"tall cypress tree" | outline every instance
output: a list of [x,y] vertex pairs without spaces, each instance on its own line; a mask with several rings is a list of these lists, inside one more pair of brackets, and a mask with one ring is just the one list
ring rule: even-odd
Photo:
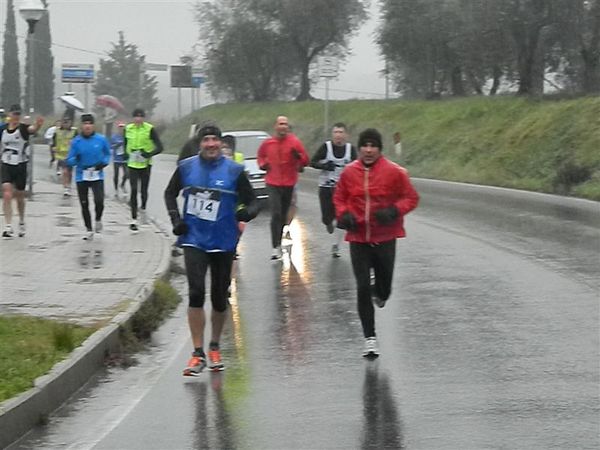
[[[36,113],[48,114],[53,112],[54,83],[53,62],[53,58],[51,50],[51,42],[49,20],[49,14],[47,10],[46,12],[35,26],[35,30],[32,36],[32,45],[28,47],[27,52],[31,49],[33,53],[33,72],[30,67],[31,55],[27,54],[26,65],[26,84],[25,88],[26,96],[26,102],[30,108],[28,103],[30,98],[31,74],[35,75],[33,80],[34,84],[33,89],[34,95],[33,100]],[[44,5],[47,9],[47,1],[43,0]]]
[[[36,27],[34,44],[35,46],[35,61],[34,65],[35,73],[35,108],[37,112],[46,115],[54,112],[54,60],[51,48],[51,39],[49,15],[48,9]],[[48,2],[43,0],[44,7],[48,8]]]
[[13,104],[20,103],[21,91],[19,72],[19,64],[15,17],[13,0],[8,0],[3,46],[3,56],[2,79],[0,90],[0,103],[7,108]]

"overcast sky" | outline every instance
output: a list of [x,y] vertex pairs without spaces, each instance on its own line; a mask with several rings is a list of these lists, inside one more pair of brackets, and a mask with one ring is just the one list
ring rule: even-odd
[[[124,31],[126,40],[137,45],[147,62],[170,64],[178,64],[180,57],[190,52],[192,45],[197,42],[198,26],[194,21],[191,0],[49,0],[49,5],[56,75],[60,80],[60,68],[62,63],[92,63],[98,69],[98,61],[111,47],[110,43],[118,40],[118,31]],[[384,98],[385,82],[380,73],[383,67],[383,62],[373,41],[377,18],[377,1],[372,1],[370,12],[371,17],[351,41],[352,54],[341,68],[340,77],[329,82],[331,99],[358,98]],[[167,118],[177,116],[177,98],[176,89],[169,88],[168,73],[152,72],[158,78],[160,103],[155,115]],[[26,25],[17,10],[24,0],[15,0],[17,32],[21,37],[18,42],[20,55],[24,57]],[[2,38],[6,17],[6,0],[0,0],[0,39]],[[184,114],[190,111],[190,96],[184,91],[182,98],[182,110]],[[324,82],[315,85],[311,93],[316,97],[324,97]],[[82,85],[73,85],[73,89],[83,101]],[[210,102],[207,92],[203,88],[202,103]],[[57,91],[57,95],[68,87],[63,84]]]

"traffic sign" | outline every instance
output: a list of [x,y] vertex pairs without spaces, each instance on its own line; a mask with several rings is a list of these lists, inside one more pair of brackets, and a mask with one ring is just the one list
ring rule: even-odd
[[152,71],[161,71],[165,72],[168,71],[168,64],[152,63],[145,63],[145,70]]
[[319,76],[327,78],[334,78],[338,76],[338,57],[322,56],[318,58],[318,62]]
[[94,64],[62,64],[61,77],[63,83],[92,83],[94,80]]
[[188,65],[170,65],[171,73],[171,87],[185,88],[194,87],[192,80],[192,67]]
[[205,83],[205,77],[202,75],[197,73],[193,73],[192,76],[192,83],[194,86],[195,87],[201,87],[201,85]]

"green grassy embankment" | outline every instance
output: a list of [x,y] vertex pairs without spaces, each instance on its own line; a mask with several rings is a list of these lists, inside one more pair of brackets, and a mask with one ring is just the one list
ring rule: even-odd
[[77,347],[94,332],[96,328],[76,326],[38,318],[19,316],[0,316],[0,402],[1,402],[31,388],[35,379],[46,373],[57,363],[66,358],[73,349]]
[[[83,327],[45,319],[24,316],[0,315],[0,403],[31,388],[36,378],[47,373],[55,364],[68,357],[73,350],[78,347],[95,331],[106,324],[99,323],[91,327]],[[152,333],[177,306],[181,300],[179,294],[166,280],[156,280],[153,294],[121,329],[121,340],[124,352],[133,352],[139,350]],[[123,355],[116,355],[109,362],[129,360]],[[115,315],[120,311],[115,310]]]
[[[492,98],[473,98],[437,101],[355,100],[330,102],[330,122],[343,121],[348,125],[353,143],[361,130],[368,127],[378,128],[384,136],[384,151],[389,158],[397,160],[392,149],[392,133],[402,131],[403,156],[397,161],[408,168],[412,176],[484,184],[576,196],[600,201],[600,96],[566,100],[534,100],[511,97]],[[312,155],[323,139],[323,117],[324,105],[322,101],[288,102],[210,105],[170,126],[163,135],[167,148],[173,152],[178,151],[187,138],[191,123],[213,120],[225,130],[257,129],[271,131],[275,117],[280,114],[289,116],[294,129]]]

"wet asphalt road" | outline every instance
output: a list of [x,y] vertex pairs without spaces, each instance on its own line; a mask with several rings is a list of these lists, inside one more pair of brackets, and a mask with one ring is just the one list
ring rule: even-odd
[[[376,362],[363,361],[361,329],[355,309],[355,291],[346,245],[339,260],[330,259],[329,238],[320,222],[314,175],[304,173],[299,196],[299,214],[292,231],[293,243],[283,262],[271,262],[267,213],[250,223],[242,240],[232,298],[232,315],[223,344],[226,371],[187,380],[180,375],[190,351],[184,304],[162,328],[134,367],[106,369],[49,421],[11,448],[135,449],[198,448],[282,449],[367,448],[448,449],[535,449],[599,448],[599,343],[600,217],[599,204],[426,181],[414,183],[422,196],[421,206],[407,218],[408,239],[399,241],[392,298],[376,318],[382,356]],[[168,157],[161,157],[153,170],[150,212],[160,222],[166,222],[161,193],[174,166]],[[185,296],[185,281],[178,277],[175,282]]]

